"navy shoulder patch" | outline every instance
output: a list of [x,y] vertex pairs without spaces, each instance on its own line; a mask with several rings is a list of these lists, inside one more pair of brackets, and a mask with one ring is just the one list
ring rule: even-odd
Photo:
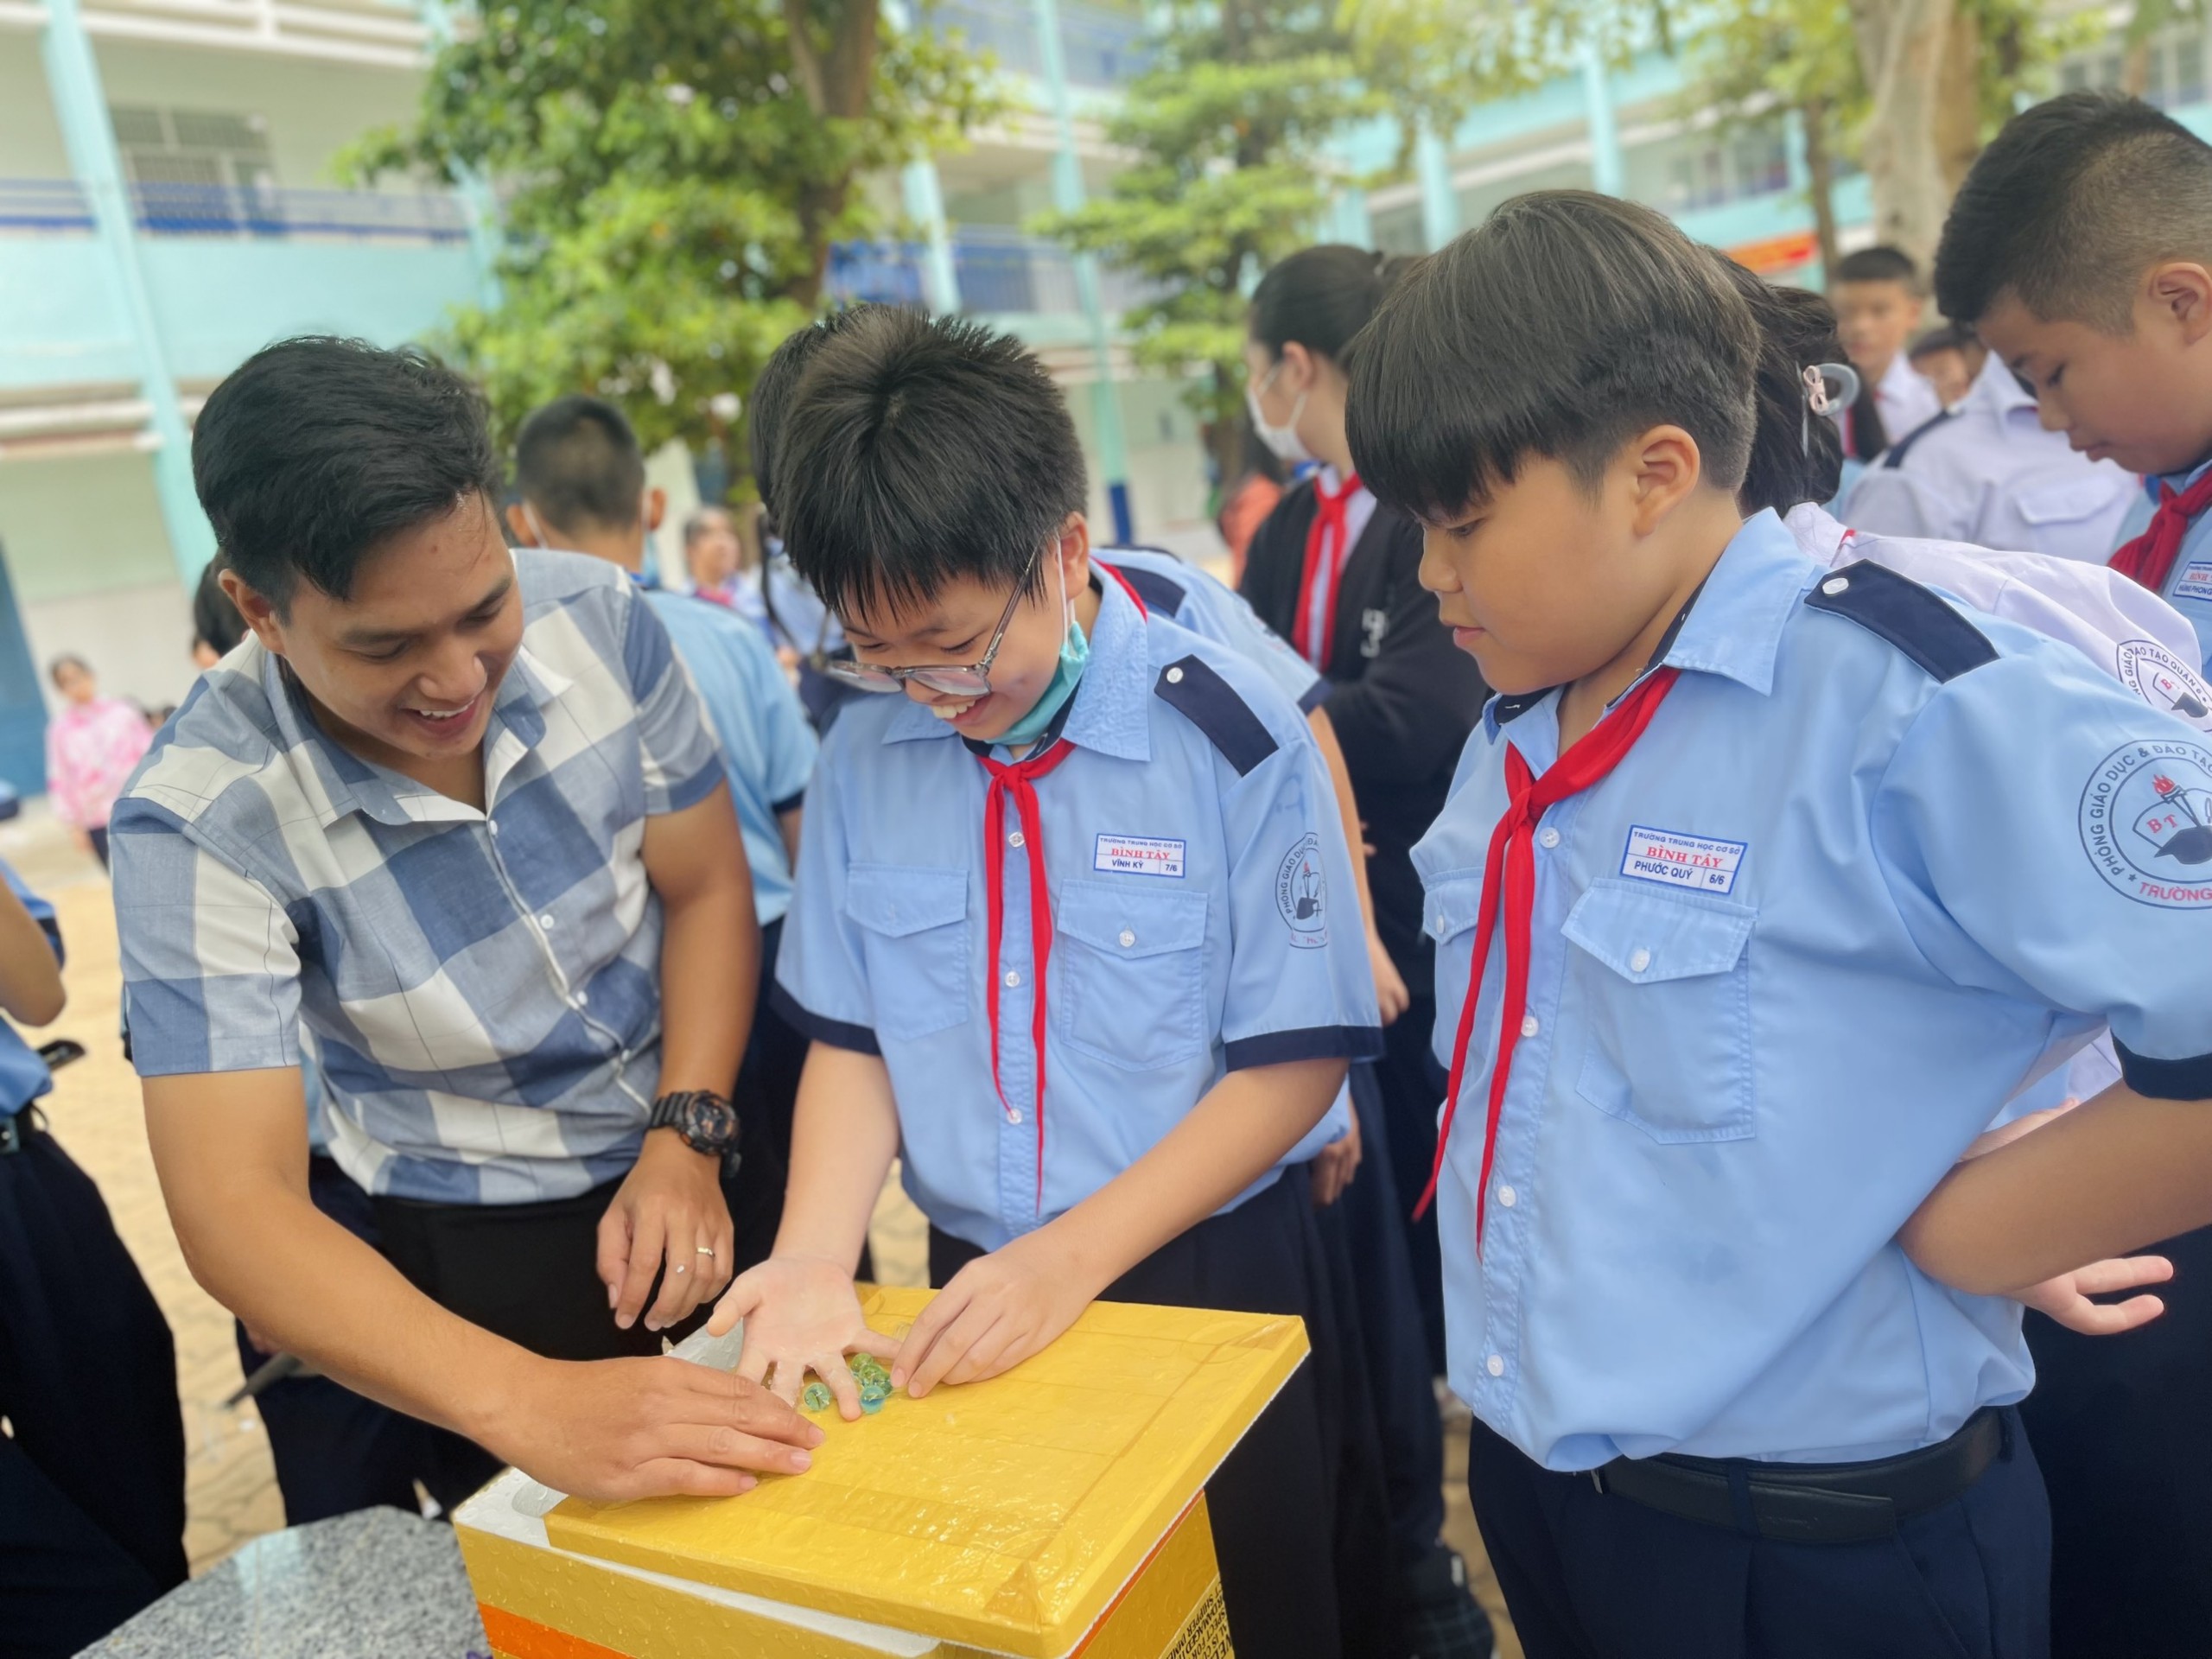
[[1202,731],[1240,775],[1246,775],[1278,748],[1276,741],[1236,690],[1200,657],[1187,656],[1163,668],[1154,691]]
[[1109,565],[1128,588],[1135,593],[1148,612],[1172,619],[1178,618],[1189,592],[1187,588],[1165,574],[1138,566],[1126,565],[1113,561],[1110,553],[1103,553],[1101,562]]
[[1884,468],[1892,470],[1899,468],[1913,447],[1927,434],[1953,417],[1953,411],[1945,408],[1895,442],[1876,464]]
[[1945,682],[1997,659],[1998,653],[1985,636],[1935,592],[1883,566],[1861,560],[1819,580],[1805,601],[1808,607],[1843,616],[1886,640],[1939,682]]

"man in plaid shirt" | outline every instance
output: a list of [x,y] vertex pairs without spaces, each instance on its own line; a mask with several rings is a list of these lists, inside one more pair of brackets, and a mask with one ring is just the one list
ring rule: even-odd
[[[757,1471],[796,1471],[819,1433],[772,1396],[721,1373],[655,1357],[660,1338],[732,1276],[733,1085],[753,1001],[759,944],[741,839],[710,730],[658,618],[603,562],[506,548],[493,506],[501,478],[476,394],[423,357],[333,340],[299,340],[258,353],[210,397],[194,436],[194,480],[224,552],[223,582],[255,639],[200,683],[138,771],[111,821],[128,1020],[164,1194],[194,1274],[257,1334],[362,1392],[435,1423],[563,1490],[606,1498],[744,1491]],[[309,1202],[297,1029],[315,1032],[331,1106],[333,1156],[373,1197],[373,1248]]]

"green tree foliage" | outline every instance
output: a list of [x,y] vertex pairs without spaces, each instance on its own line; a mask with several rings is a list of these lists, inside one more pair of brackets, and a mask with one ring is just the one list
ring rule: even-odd
[[618,401],[650,449],[672,438],[738,450],[723,415],[779,339],[818,310],[830,243],[878,230],[883,216],[860,181],[956,137],[995,108],[982,65],[931,29],[887,29],[874,0],[512,0],[487,10],[437,55],[416,123],[365,140],[349,162],[359,176],[400,169],[455,181],[472,173],[498,181],[506,234],[499,308],[460,310],[441,346],[484,382],[504,431],[547,397],[582,390]]
[[1386,99],[1362,81],[1351,38],[1332,6],[1290,0],[1177,0],[1163,8],[1152,67],[1132,85],[1108,125],[1109,139],[1135,156],[1103,194],[1077,212],[1041,220],[1043,232],[1153,280],[1156,292],[1122,319],[1140,364],[1176,374],[1203,369],[1190,397],[1218,454],[1232,472],[1244,377],[1240,358],[1247,289],[1256,271],[1310,241],[1333,188],[1327,143],[1351,124],[1386,111]]

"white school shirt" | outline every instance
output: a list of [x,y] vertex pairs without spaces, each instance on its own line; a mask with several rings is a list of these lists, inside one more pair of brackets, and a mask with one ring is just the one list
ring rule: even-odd
[[1942,412],[1942,400],[1932,382],[1912,368],[1906,354],[1901,350],[1892,359],[1873,391],[1887,442],[1893,446]]
[[2042,428],[2036,403],[1993,352],[1967,396],[1943,417],[1912,433],[1891,432],[1891,448],[1861,474],[1844,500],[1843,518],[1862,531],[2016,549],[2101,565],[2137,491],[2134,476],[2110,461],[2092,461],[2075,452],[2063,435]]

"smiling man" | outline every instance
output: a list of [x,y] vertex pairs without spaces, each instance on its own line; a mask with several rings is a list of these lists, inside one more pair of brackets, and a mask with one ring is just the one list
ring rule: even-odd
[[[757,1471],[798,1471],[818,1433],[763,1391],[721,1374],[657,1357],[660,1336],[721,1286],[733,1268],[725,1169],[734,1148],[731,1090],[753,998],[758,943],[741,839],[710,731],[659,622],[612,565],[573,555],[508,552],[492,506],[500,474],[474,390],[423,357],[336,340],[296,340],[252,358],[210,397],[194,436],[194,480],[227,564],[221,580],[255,639],[200,681],[139,772],[112,819],[126,1006],[155,1160],[194,1275],[271,1346],[298,1353],[351,1387],[454,1432],[453,1461],[480,1479],[505,1459],[560,1489],[604,1497],[743,1491]],[[319,1040],[337,1162],[373,1197],[374,1249],[309,1202],[297,1031],[304,1023]]]

